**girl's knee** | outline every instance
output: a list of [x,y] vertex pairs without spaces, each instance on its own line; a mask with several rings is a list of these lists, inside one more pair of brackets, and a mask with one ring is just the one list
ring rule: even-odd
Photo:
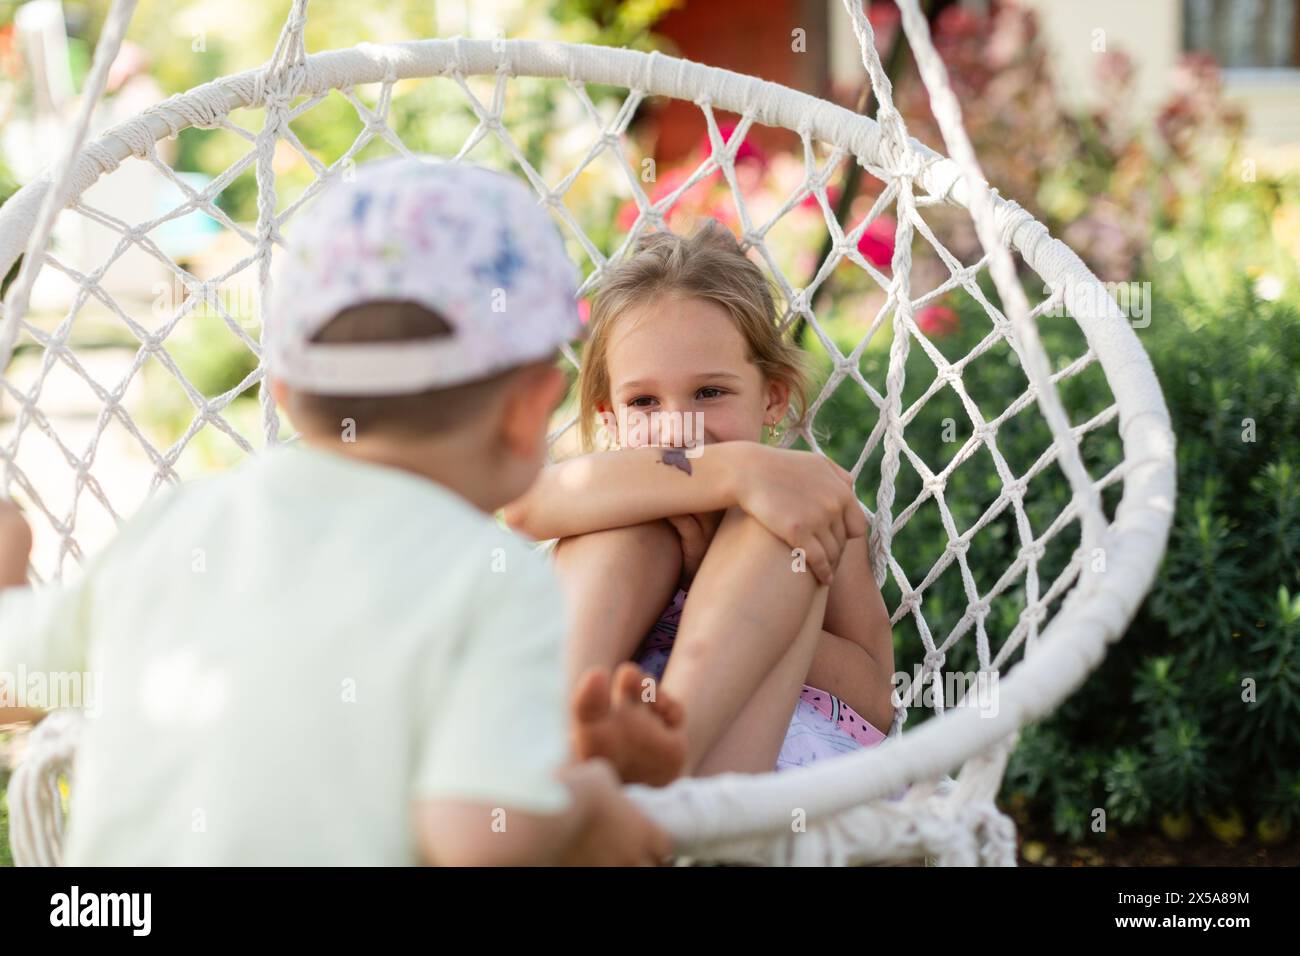
[[666,520],[658,519],[634,525],[591,532],[560,539],[556,545],[556,558],[597,555],[603,560],[616,560],[619,555],[637,556],[643,559],[656,554],[675,555],[680,559],[680,549],[676,533]]
[[738,541],[745,541],[747,547],[762,547],[765,543],[768,547],[785,549],[784,543],[758,520],[737,506],[731,506],[727,511],[719,527],[719,535],[725,530],[728,537],[734,536]]

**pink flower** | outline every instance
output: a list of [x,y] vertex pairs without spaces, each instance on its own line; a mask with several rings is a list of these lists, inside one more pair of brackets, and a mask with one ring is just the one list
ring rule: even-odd
[[887,267],[892,260],[895,242],[896,221],[890,216],[880,215],[864,231],[858,242],[858,251],[870,262],[880,268]]
[[590,318],[591,304],[589,299],[583,298],[578,300],[577,306],[580,322],[584,325],[588,325]]
[[896,5],[890,0],[883,2],[878,1],[869,3],[865,12],[870,23],[876,40],[877,53],[886,54],[892,45],[894,35],[900,24],[901,15]]
[[873,0],[866,11],[869,20],[875,30],[898,23],[900,19],[900,12],[893,0]]
[[634,200],[628,199],[620,207],[616,215],[616,224],[619,231],[625,233],[630,231],[640,213],[640,209]]
[[[839,188],[833,185],[828,185],[826,190],[828,203],[831,209],[835,209],[839,200]],[[816,209],[820,209],[820,205],[815,195],[810,192],[800,203],[801,207]]]
[[[735,163],[753,162],[763,169],[768,165],[768,158],[762,150],[745,139],[740,143],[735,155]],[[733,123],[719,123],[719,131],[720,137],[724,144],[729,145],[735,133],[737,124]],[[706,134],[701,143],[701,152],[706,155],[712,155],[713,151],[711,141]]]
[[987,18],[965,7],[951,6],[942,11],[936,21],[934,31],[945,41],[967,38],[978,38],[987,28]]
[[937,304],[931,304],[921,309],[915,318],[917,324],[921,331],[929,338],[940,338],[948,335],[956,331],[959,325],[958,317],[955,311],[948,306]]
[[[682,186],[695,171],[694,166],[684,165],[665,170],[647,191],[650,204],[657,204]],[[684,209],[695,209],[704,205],[712,185],[720,175],[716,171],[701,179],[680,196],[668,213]],[[634,200],[626,200],[616,214],[616,226],[623,232],[630,231],[641,212]]]

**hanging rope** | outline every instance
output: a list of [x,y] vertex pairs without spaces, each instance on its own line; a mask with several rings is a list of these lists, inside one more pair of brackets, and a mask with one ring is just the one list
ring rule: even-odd
[[[114,0],[97,43],[69,141],[50,174],[50,184],[45,195],[18,274],[5,297],[3,319],[0,323],[0,374],[8,369],[21,321],[26,315],[34,282],[43,262],[44,254],[56,219],[69,200],[69,183],[75,167],[74,162],[81,152],[94,110],[99,103],[106,85],[109,70],[116,58],[136,4],[136,0]],[[12,464],[6,460],[6,470]]]
[[[1000,235],[994,217],[989,189],[963,123],[960,105],[950,86],[947,69],[932,43],[928,23],[916,0],[898,0],[903,26],[929,94],[932,111],[941,130],[948,153],[960,168],[969,196],[969,207],[981,244],[990,258],[990,272],[1015,334],[1021,345],[1025,371],[1054,438],[1060,463],[1070,485],[1083,525],[1083,547],[1086,553],[1102,545],[1106,522],[1099,495],[1084,467],[1078,445],[1072,438],[1072,428],[1056,390],[1051,383],[1051,369],[1017,273],[1004,235]],[[867,23],[860,5],[851,0],[843,0],[855,22]]]
[[[268,347],[267,334],[274,334],[265,321],[271,297],[270,272],[274,246],[282,241],[277,214],[278,195],[274,165],[276,146],[288,133],[290,109],[305,79],[306,68],[305,33],[307,0],[295,0],[267,66],[258,76],[255,94],[259,102],[265,102],[265,116],[263,126],[255,141],[257,194],[257,248],[259,313],[263,321],[263,350]],[[279,419],[275,399],[264,376],[258,393],[267,447],[279,442]]]

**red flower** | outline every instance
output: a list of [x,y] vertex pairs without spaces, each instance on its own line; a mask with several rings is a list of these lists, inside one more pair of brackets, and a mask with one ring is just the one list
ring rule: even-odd
[[[646,190],[651,204],[656,204],[670,195],[684,184],[687,179],[695,172],[695,167],[684,165],[667,170]],[[698,182],[681,195],[670,211],[681,209],[692,209],[703,206],[711,188],[718,175],[716,171]],[[635,201],[629,199],[621,206],[616,215],[616,226],[623,232],[630,231],[640,213],[639,209]]]
[[921,309],[915,318],[916,323],[920,329],[928,338],[939,338],[949,335],[958,329],[959,321],[956,312],[948,306],[937,304],[931,304]]
[[[768,164],[768,158],[762,150],[744,139],[740,144],[735,156],[735,163],[753,162],[764,169]],[[737,123],[719,123],[719,130],[720,137],[723,143],[729,146],[734,135]],[[701,143],[700,150],[705,155],[712,155],[713,151],[711,142],[706,133]]]
[[943,34],[945,38],[966,36],[970,37],[977,36],[983,29],[985,25],[984,19],[979,15],[964,7],[953,6],[945,9],[940,13],[936,23],[936,32]]
[[634,200],[629,199],[624,202],[619,209],[616,215],[616,224],[619,231],[625,233],[630,231],[640,213],[640,209]]
[[895,33],[899,28],[901,16],[900,12],[892,0],[886,2],[870,2],[865,11],[875,36],[877,52],[884,55],[891,47]]
[[870,262],[880,268],[887,267],[892,260],[895,242],[896,221],[890,216],[880,215],[863,231],[858,243],[858,251]]
[[[828,203],[831,209],[835,209],[839,200],[839,188],[833,185],[828,185],[826,189]],[[801,207],[820,209],[820,205],[815,195],[810,192],[800,203]]]

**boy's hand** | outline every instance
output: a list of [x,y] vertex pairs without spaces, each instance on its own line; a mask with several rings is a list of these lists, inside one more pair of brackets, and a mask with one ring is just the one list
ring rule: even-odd
[[31,528],[18,505],[8,498],[0,498],[0,588],[28,585],[27,569],[33,544]]
[[802,550],[809,567],[823,585],[830,584],[846,540],[867,534],[867,522],[856,497],[850,473],[818,453],[773,448],[756,443],[738,442],[735,453],[734,494],[738,506],[792,548]]
[[[591,761],[582,769],[590,771],[587,777],[589,815],[564,863],[577,866],[660,866],[673,851],[672,839],[649,819],[622,793],[617,777],[610,766],[602,761]],[[598,772],[595,765],[603,765]]]

